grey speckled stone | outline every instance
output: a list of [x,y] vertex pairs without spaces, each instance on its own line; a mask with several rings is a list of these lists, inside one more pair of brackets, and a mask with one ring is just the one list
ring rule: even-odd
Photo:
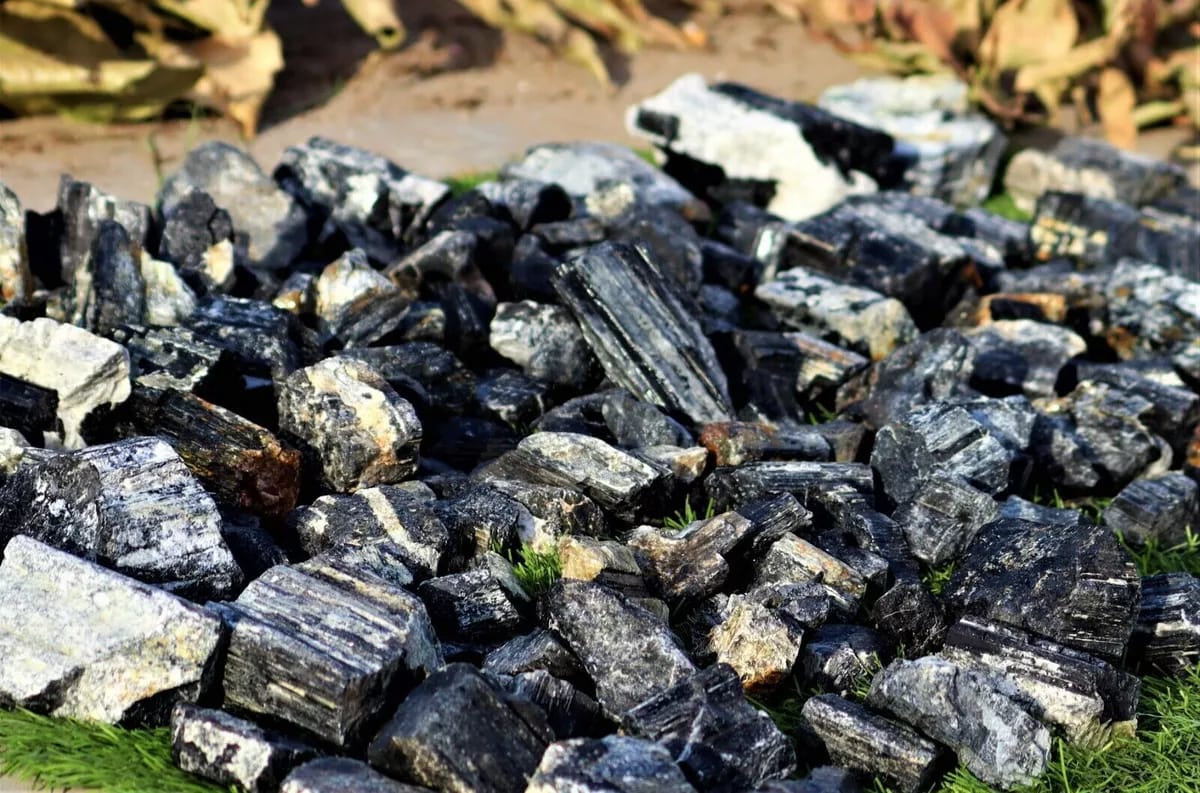
[[221,622],[214,614],[149,585],[143,584],[23,536],[8,543],[0,573],[0,702],[58,716],[116,723],[146,714],[143,706],[154,707],[154,698],[196,699],[221,638]]
[[310,762],[293,771],[286,779],[281,788],[281,793],[429,793],[428,789],[400,783],[378,773],[362,762],[345,758],[321,758]]
[[579,739],[551,744],[524,793],[645,793],[692,793],[695,789],[688,782],[668,751],[659,744],[633,737],[616,735],[598,739]]
[[0,493],[0,545],[15,535],[27,535],[169,591],[196,598],[230,597],[243,576],[221,534],[221,519],[214,500],[205,492],[170,445],[156,437],[140,437],[56,456],[39,466],[25,467],[10,479]]
[[281,781],[293,768],[316,757],[318,752],[308,745],[265,730],[255,724],[223,712],[180,703],[172,710],[172,759],[182,770],[220,784],[234,784],[251,793],[272,793],[277,790]]
[[13,191],[0,181],[0,299],[9,302],[26,299],[33,292],[33,284],[27,255],[25,235],[25,218],[19,199]]
[[568,311],[560,306],[546,305],[528,300],[514,303],[500,303],[490,324],[489,343],[494,351],[517,364],[529,376],[546,382],[580,388],[587,385],[597,368],[595,359],[578,325]]
[[935,657],[926,657],[913,661],[897,660],[875,676],[867,700],[868,705],[889,711],[957,752],[960,761],[981,780],[1007,790],[1030,783],[1045,770],[1049,760],[1050,732],[1018,704],[1016,689],[997,677],[965,668]]

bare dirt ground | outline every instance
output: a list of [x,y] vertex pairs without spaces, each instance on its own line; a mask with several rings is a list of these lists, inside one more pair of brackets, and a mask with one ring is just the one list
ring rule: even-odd
[[[863,70],[831,47],[806,38],[802,25],[755,13],[730,15],[709,26],[711,48],[705,51],[678,52],[650,50],[629,59],[610,56],[616,90],[606,90],[580,68],[555,59],[550,51],[528,38],[496,34],[454,3],[428,0],[400,3],[413,45],[384,57],[370,55],[373,45],[333,0],[308,9],[297,0],[274,0],[270,17],[285,42],[286,70],[280,74],[258,138],[243,142],[232,124],[216,118],[186,118],[139,125],[83,125],[51,117],[0,121],[0,180],[16,191],[27,208],[43,211],[54,206],[60,173],[69,173],[118,196],[151,202],[161,177],[175,168],[188,149],[205,140],[220,139],[242,144],[270,171],[285,147],[317,134],[375,151],[412,170],[439,177],[492,169],[536,143],[592,139],[634,143],[624,129],[624,108],[687,72],[699,72],[712,79],[732,79],[788,98],[813,100],[824,88],[862,76]],[[1159,130],[1142,136],[1139,149],[1164,157],[1181,138],[1180,131]],[[0,793],[33,790],[16,781],[0,779]],[[1193,180],[1200,182],[1200,168],[1193,168]]]

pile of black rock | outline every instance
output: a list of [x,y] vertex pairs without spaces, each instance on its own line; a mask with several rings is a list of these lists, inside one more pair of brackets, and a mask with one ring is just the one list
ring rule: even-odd
[[[958,762],[1002,790],[1045,772],[1052,733],[1070,741],[1135,724],[1141,674],[1181,674],[1200,662],[1200,581],[1184,573],[1141,577],[1120,542],[1175,544],[1200,523],[1200,197],[1177,168],[1078,138],[1013,160],[1006,189],[1036,212],[1031,225],[941,200],[986,195],[1004,142],[994,127],[963,117],[969,140],[911,141],[885,107],[876,128],[737,86],[687,78],[629,113],[666,158],[662,171],[622,147],[600,144],[541,145],[489,182],[460,194],[369,153],[318,138],[289,149],[270,177],[241,150],[215,142],[192,151],[149,208],[64,176],[54,212],[29,213],[0,185],[0,469],[0,704],[118,724],[171,724],[180,768],[252,791],[852,792],[876,777],[899,792],[925,791]],[[757,704],[789,698],[803,709],[788,735]],[[513,568],[520,559],[559,563],[562,579],[546,587]],[[687,503],[702,516],[680,531],[662,525]],[[1097,513],[1044,504],[1053,492],[1071,504],[1112,502]],[[936,595],[928,576],[954,570]]]

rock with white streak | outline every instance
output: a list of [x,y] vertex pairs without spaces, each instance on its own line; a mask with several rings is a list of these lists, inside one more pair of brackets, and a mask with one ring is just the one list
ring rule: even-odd
[[[81,448],[86,444],[80,432],[88,417],[122,403],[131,393],[129,353],[121,346],[82,329],[42,317],[25,323],[10,317],[0,317],[0,372],[58,392],[58,417],[63,426],[63,444],[68,448]],[[53,357],[45,355],[46,350],[55,350]]]
[[140,437],[52,457],[41,465],[21,467],[0,492],[0,545],[17,535],[27,535],[150,584],[193,598],[222,598],[232,594],[243,576],[221,534],[221,519],[214,500],[206,493],[171,446],[157,437]]
[[635,737],[615,735],[599,739],[576,739],[553,744],[548,748],[524,793],[646,793],[691,793],[695,790],[674,762],[670,753],[659,744]]
[[516,303],[500,303],[490,324],[489,343],[494,351],[517,364],[529,377],[555,384],[577,387],[585,387],[596,369],[595,359],[577,323],[568,311],[562,307],[542,304],[527,300]]
[[25,218],[18,196],[0,181],[0,298],[6,302],[23,301],[31,295],[33,290],[32,276],[30,271],[25,238]]
[[9,542],[0,569],[0,688],[0,701],[58,716],[114,723],[159,718],[163,699],[195,700],[208,680],[210,669],[221,638],[221,622],[214,614],[152,586],[143,584],[23,536]]

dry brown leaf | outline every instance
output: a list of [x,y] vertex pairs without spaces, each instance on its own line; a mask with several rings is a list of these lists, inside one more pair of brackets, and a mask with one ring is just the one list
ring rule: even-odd
[[382,49],[395,49],[404,42],[406,35],[405,28],[396,12],[393,0],[342,0],[347,11],[363,30],[373,37]]
[[1109,62],[1117,52],[1118,44],[1106,38],[1100,38],[1085,43],[1073,48],[1056,58],[1031,64],[1018,70],[1014,83],[1015,89],[1019,92],[1036,92],[1040,86],[1053,82],[1068,81],[1094,68]]
[[1056,59],[1071,50],[1079,34],[1078,20],[1069,0],[1010,0],[1000,5],[993,16],[979,48],[979,60],[989,73],[994,74]]
[[1125,149],[1132,149],[1136,143],[1137,129],[1133,115],[1137,101],[1135,88],[1123,70],[1113,67],[1101,70],[1096,103],[1106,139],[1115,146]]

